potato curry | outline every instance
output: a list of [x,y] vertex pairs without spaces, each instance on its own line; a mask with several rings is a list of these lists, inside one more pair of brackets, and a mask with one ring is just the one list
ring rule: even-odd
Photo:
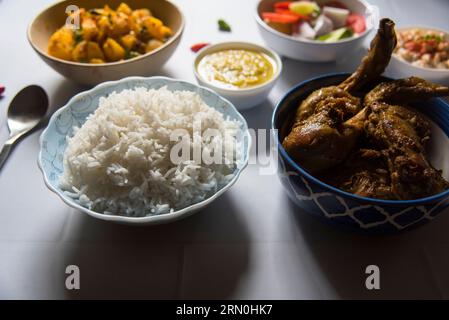
[[50,38],[47,52],[52,56],[65,60],[84,63],[104,63],[130,59],[152,51],[163,45],[173,33],[161,20],[155,17],[149,9],[131,9],[126,3],[122,3],[114,10],[106,5],[102,8],[87,10],[83,8],[71,14],[79,14],[80,27],[76,29],[66,25],[57,30]]

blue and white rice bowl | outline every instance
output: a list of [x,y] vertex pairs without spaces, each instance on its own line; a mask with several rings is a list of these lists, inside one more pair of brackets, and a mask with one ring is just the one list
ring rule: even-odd
[[[117,81],[105,82],[89,90],[76,95],[63,107],[54,113],[40,138],[41,147],[38,159],[39,166],[43,174],[45,183],[49,189],[57,194],[67,205],[98,219],[126,224],[150,225],[171,222],[190,215],[207,206],[232,186],[238,179],[241,173],[247,165],[251,143],[251,139],[246,121],[243,117],[230,102],[209,89],[183,81],[162,77],[152,77],[148,78],[138,77],[130,77]],[[101,212],[96,212],[84,206],[61,188],[60,178],[64,170],[64,153],[68,145],[67,137],[72,137],[75,127],[81,127],[86,121],[89,115],[95,112],[99,105],[100,98],[105,97],[114,92],[120,92],[126,89],[132,89],[140,87],[151,89],[158,89],[165,87],[170,91],[188,91],[197,93],[208,106],[218,111],[227,119],[240,121],[241,129],[236,136],[238,149],[236,153],[242,156],[236,162],[232,179],[205,199],[201,201],[175,211],[163,214],[135,217],[120,215],[105,214]]]

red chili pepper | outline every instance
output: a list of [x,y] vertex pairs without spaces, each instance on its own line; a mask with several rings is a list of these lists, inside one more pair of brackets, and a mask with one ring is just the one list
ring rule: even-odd
[[289,7],[289,4],[293,1],[284,1],[280,2],[276,2],[274,5],[274,8],[277,9],[287,9],[288,11]]
[[0,96],[4,93],[5,89],[5,86],[1,85],[0,86]]
[[199,43],[192,45],[190,49],[191,49],[191,51],[195,52],[195,53],[202,49],[203,48],[211,44],[209,43]]

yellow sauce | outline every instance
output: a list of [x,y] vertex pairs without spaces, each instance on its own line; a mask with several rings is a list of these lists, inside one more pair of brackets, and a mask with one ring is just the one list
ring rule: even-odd
[[248,50],[238,50],[233,49],[215,52],[207,55],[202,58],[198,64],[197,69],[201,77],[206,81],[212,84],[223,88],[234,89],[241,89],[250,88],[268,82],[273,76],[275,70],[273,60],[267,55],[260,52]]

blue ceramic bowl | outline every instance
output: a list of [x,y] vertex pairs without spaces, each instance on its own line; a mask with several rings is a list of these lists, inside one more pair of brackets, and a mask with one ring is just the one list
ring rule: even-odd
[[[41,147],[38,160],[39,166],[43,174],[45,183],[50,190],[54,192],[68,205],[93,217],[103,220],[127,224],[137,224],[144,225],[166,223],[186,217],[203,208],[212,202],[232,186],[237,180],[244,169],[247,165],[251,143],[251,139],[246,121],[243,117],[230,102],[209,89],[186,82],[163,77],[152,77],[148,78],[138,77],[129,77],[118,81],[105,82],[88,91],[83,92],[75,96],[52,116],[47,127],[43,132],[40,138]],[[141,217],[132,217],[104,214],[90,210],[82,206],[75,200],[64,193],[59,186],[58,180],[63,171],[63,156],[67,143],[67,137],[72,135],[74,126],[80,127],[89,115],[95,111],[98,106],[100,97],[106,96],[114,91],[119,92],[125,89],[132,89],[138,87],[157,89],[167,85],[168,90],[185,90],[198,93],[206,104],[233,120],[239,120],[242,124],[241,130],[237,137],[241,142],[241,148],[240,153],[243,157],[238,161],[232,180],[207,199],[171,213]]]
[[[293,115],[299,103],[312,92],[319,88],[337,84],[344,80],[350,74],[331,74],[308,80],[299,84],[287,93],[276,106],[272,119],[272,129],[277,129],[279,133],[275,138],[279,159],[278,174],[283,185],[292,201],[304,211],[322,219],[322,220],[345,229],[365,233],[382,234],[395,232],[424,224],[446,209],[449,205],[449,190],[433,196],[421,199],[404,201],[392,200],[382,200],[363,197],[346,192],[322,182],[308,173],[289,156],[281,144],[284,135],[282,129]],[[432,122],[432,137],[429,155],[431,163],[437,168],[443,170],[443,175],[448,179],[449,169],[449,104],[442,99],[434,99],[425,103],[425,107],[418,109]]]

